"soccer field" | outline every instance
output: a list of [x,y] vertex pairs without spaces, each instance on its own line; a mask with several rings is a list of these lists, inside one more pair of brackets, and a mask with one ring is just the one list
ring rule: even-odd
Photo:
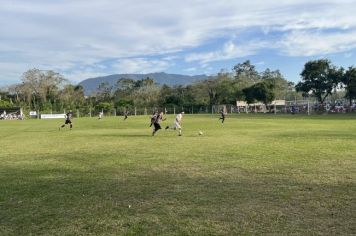
[[[228,116],[223,125],[218,120],[218,116],[206,115],[185,115],[183,123],[183,136],[179,137],[177,132],[172,130],[161,130],[152,138],[148,116],[129,117],[125,122],[122,117],[88,118],[73,119],[74,129],[57,130],[64,120],[0,121],[0,235],[77,235],[235,235],[269,234],[291,235],[355,235],[356,193],[356,116],[349,115],[311,116],[240,115]],[[173,121],[172,114],[161,126],[171,125]],[[203,131],[204,135],[198,136],[199,130]]]

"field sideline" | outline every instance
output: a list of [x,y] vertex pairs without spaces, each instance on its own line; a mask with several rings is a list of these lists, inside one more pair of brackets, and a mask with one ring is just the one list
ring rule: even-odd
[[[88,118],[73,119],[74,129],[57,130],[64,120],[0,121],[0,235],[102,235],[253,235],[257,234],[304,235],[351,235],[356,233],[355,219],[356,205],[356,115],[303,116],[281,115],[228,115],[224,125],[218,121],[218,116],[206,115],[185,115],[183,126],[183,137],[178,137],[178,132],[161,130],[152,138],[148,116],[129,117],[125,122],[122,117]],[[172,114],[161,126],[171,125],[173,121]],[[201,136],[197,135],[199,130],[205,133]]]

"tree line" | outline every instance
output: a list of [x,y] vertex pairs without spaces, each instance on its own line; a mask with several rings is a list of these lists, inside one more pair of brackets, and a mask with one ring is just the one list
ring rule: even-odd
[[267,69],[259,73],[255,67],[249,60],[235,65],[231,71],[221,71],[205,80],[186,85],[169,86],[156,84],[153,78],[143,78],[139,80],[133,80],[129,78],[119,78],[114,86],[104,82],[100,84],[95,94],[86,97],[82,86],[72,84],[60,74],[53,71],[42,71],[38,69],[32,69],[25,72],[21,78],[21,83],[10,86],[7,90],[0,92],[0,107],[6,108],[16,106],[30,110],[53,111],[62,111],[66,109],[79,109],[85,112],[93,109],[109,111],[115,108],[124,107],[159,107],[176,106],[180,107],[205,106],[224,104],[235,104],[237,100],[243,100],[250,104],[256,102],[261,102],[267,105],[275,99],[296,100],[312,97],[316,99],[321,103],[325,102],[326,98],[334,94],[341,94],[350,100],[350,104],[356,97],[356,67],[346,69],[334,66],[328,59],[307,62],[301,74],[301,81],[295,85],[294,83],[286,80],[279,70],[274,70]]

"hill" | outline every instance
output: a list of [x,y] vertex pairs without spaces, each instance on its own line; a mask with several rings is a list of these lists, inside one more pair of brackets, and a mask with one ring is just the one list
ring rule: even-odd
[[114,85],[119,79],[123,78],[127,78],[135,80],[138,80],[149,77],[155,80],[159,84],[166,84],[171,86],[174,85],[186,85],[198,81],[203,80],[209,77],[205,75],[195,75],[193,76],[177,74],[169,74],[162,72],[158,73],[138,74],[116,74],[105,76],[86,79],[79,83],[79,85],[83,86],[86,95],[89,95],[96,91],[99,85],[104,82],[108,82],[110,85]]

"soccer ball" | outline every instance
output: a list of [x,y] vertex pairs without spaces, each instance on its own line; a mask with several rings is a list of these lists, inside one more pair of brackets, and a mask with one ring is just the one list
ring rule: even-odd
[[203,132],[201,131],[198,132],[199,135],[203,135]]

